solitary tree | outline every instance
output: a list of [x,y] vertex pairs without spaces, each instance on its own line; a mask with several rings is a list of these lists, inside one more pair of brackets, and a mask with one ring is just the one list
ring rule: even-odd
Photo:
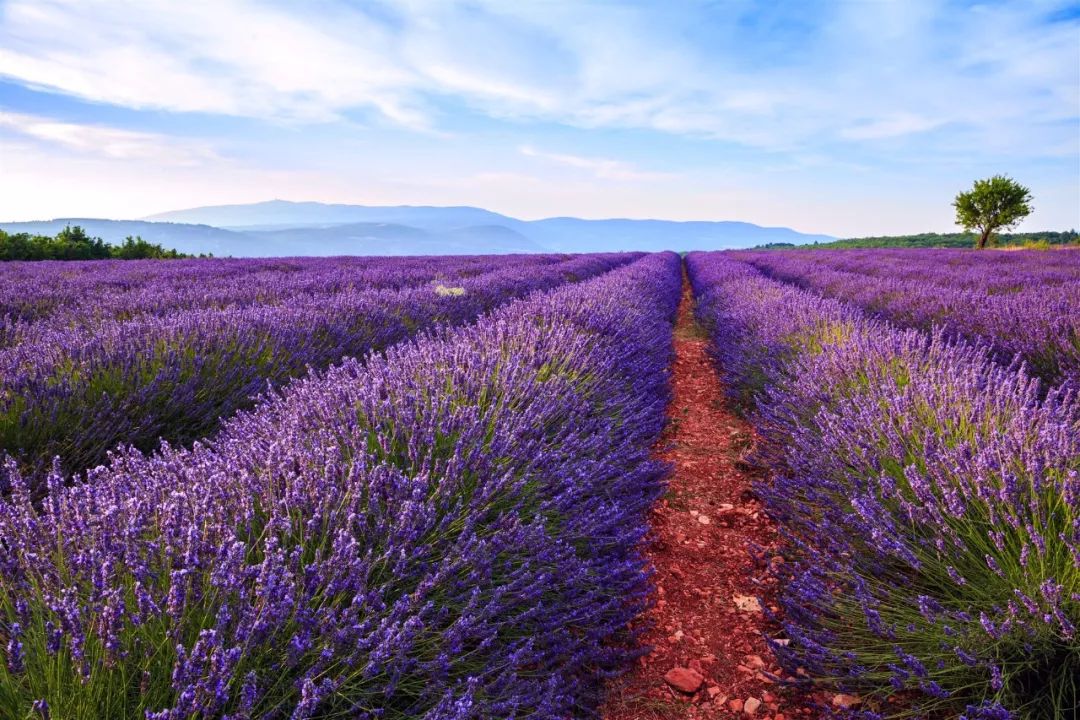
[[979,250],[985,248],[996,230],[1012,228],[1033,211],[1030,205],[1032,198],[1030,190],[1005,175],[996,175],[988,179],[975,181],[972,190],[958,194],[953,204],[956,209],[956,222],[968,231],[977,230],[980,234],[976,246]]

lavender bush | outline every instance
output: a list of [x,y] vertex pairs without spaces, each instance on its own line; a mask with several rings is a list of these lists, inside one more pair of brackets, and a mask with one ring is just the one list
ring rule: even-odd
[[121,442],[150,451],[161,437],[174,444],[186,444],[211,432],[220,419],[250,405],[267,384],[278,384],[303,373],[308,366],[323,368],[345,356],[358,355],[390,345],[436,323],[460,324],[513,298],[600,273],[631,260],[633,255],[584,255],[560,262],[521,266],[521,259],[489,260],[489,272],[454,280],[456,293],[441,292],[439,284],[399,290],[351,290],[294,298],[285,304],[176,311],[163,316],[145,314],[131,320],[106,321],[93,328],[49,329],[0,352],[0,449],[10,453],[31,477],[43,478],[54,457],[59,457],[63,473],[77,472],[104,462],[108,452]]
[[1021,368],[1000,366],[984,348],[946,341],[943,335],[900,329],[860,314],[852,306],[765,278],[748,265],[721,254],[690,254],[687,266],[727,382],[749,406],[761,435],[761,455],[776,471],[759,489],[792,548],[782,595],[783,626],[791,644],[774,648],[787,670],[864,697],[861,717],[1070,718],[1080,703],[1080,406],[1072,392],[1055,388],[1041,398],[1037,382]]
[[660,491],[663,468],[649,455],[663,425],[673,316],[679,295],[679,259],[660,253],[586,282],[510,304],[469,327],[433,332],[361,362],[353,359],[277,391],[264,404],[229,421],[211,444],[147,456],[129,450],[69,488],[57,473],[41,508],[32,504],[26,483],[11,462],[6,469],[10,497],[0,505],[0,716],[192,718],[561,718],[589,716],[595,683],[639,653],[626,626],[643,605],[648,575],[635,547],[645,531],[645,512]]
[[771,277],[796,284],[817,293],[851,302],[879,317],[901,325],[929,330],[939,326],[949,335],[985,344],[1002,364],[1009,365],[1017,354],[1026,362],[1030,371],[1052,384],[1067,382],[1080,387],[1080,251],[992,251],[981,253],[957,250],[838,251],[742,253],[736,255]]
[[448,282],[481,274],[495,268],[536,267],[572,259],[564,255],[492,256],[374,258],[370,257],[180,260],[166,266],[157,261],[11,262],[0,264],[0,317],[4,322],[25,327],[41,324],[53,329],[93,326],[109,319],[129,319],[143,314],[162,315],[178,310],[275,305],[348,291],[379,289],[401,289],[439,281]]

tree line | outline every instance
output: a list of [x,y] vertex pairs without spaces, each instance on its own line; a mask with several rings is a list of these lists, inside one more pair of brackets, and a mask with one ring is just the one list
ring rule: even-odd
[[[770,243],[758,246],[754,249],[790,249],[798,247],[828,249],[865,248],[969,248],[977,244],[978,236],[972,233],[923,233],[910,235],[851,238],[822,243],[815,242],[809,245],[797,245],[790,243]],[[994,234],[991,247],[1042,247],[1080,245],[1080,234],[1076,230]]]
[[1055,245],[1079,245],[1080,239],[1076,230],[1061,232],[1050,231],[1008,234],[999,231],[1014,228],[1032,212],[1032,196],[1029,189],[1005,175],[996,175],[990,178],[976,181],[971,190],[959,193],[953,203],[956,213],[956,223],[964,228],[965,233],[925,233],[913,235],[852,238],[811,245],[797,245],[790,243],[770,243],[758,246],[753,249],[786,249],[800,247],[830,248],[967,247],[973,245],[977,250],[989,247],[1014,246],[1038,249],[1045,249]]
[[54,237],[24,233],[10,233],[0,230],[0,261],[27,260],[31,261],[46,260],[162,259],[176,259],[196,257],[143,240],[140,236],[128,236],[120,245],[113,245],[97,237],[90,237],[80,225],[66,227]]

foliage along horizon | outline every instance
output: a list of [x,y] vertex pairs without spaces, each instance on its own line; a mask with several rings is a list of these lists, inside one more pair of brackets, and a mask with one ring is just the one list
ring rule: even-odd
[[0,228],[0,261],[92,260],[118,259],[123,260],[146,259],[180,259],[196,257],[143,240],[140,236],[127,236],[121,244],[115,245],[107,242],[98,237],[90,237],[80,225],[68,226],[54,237],[25,233],[8,233]]

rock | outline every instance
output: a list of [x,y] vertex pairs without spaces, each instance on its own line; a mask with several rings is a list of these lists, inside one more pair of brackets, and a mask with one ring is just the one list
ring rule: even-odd
[[715,686],[711,686],[707,688],[707,692],[710,698],[711,699],[715,699],[717,695],[721,692],[719,687]]
[[862,700],[856,696],[844,694],[835,694],[831,703],[836,707],[846,709],[853,708],[861,704]]
[[758,613],[762,612],[762,608],[757,598],[752,596],[735,595],[733,599],[737,608],[745,612],[753,612]]
[[762,704],[760,700],[754,697],[748,697],[743,704],[743,709],[746,714],[751,715],[755,714]]
[[751,654],[746,656],[745,663],[748,667],[755,669],[762,669],[766,667],[766,665],[762,658],[758,655]]
[[704,681],[703,675],[689,668],[681,667],[676,667],[671,670],[664,676],[664,680],[673,688],[683,693],[692,694],[699,690]]
[[711,524],[711,520],[708,516],[704,515],[699,515],[697,518],[698,522],[704,525],[708,525]]
[[733,698],[728,701],[727,705],[730,711],[734,713],[738,713],[742,712],[743,708],[743,701],[738,698]]

